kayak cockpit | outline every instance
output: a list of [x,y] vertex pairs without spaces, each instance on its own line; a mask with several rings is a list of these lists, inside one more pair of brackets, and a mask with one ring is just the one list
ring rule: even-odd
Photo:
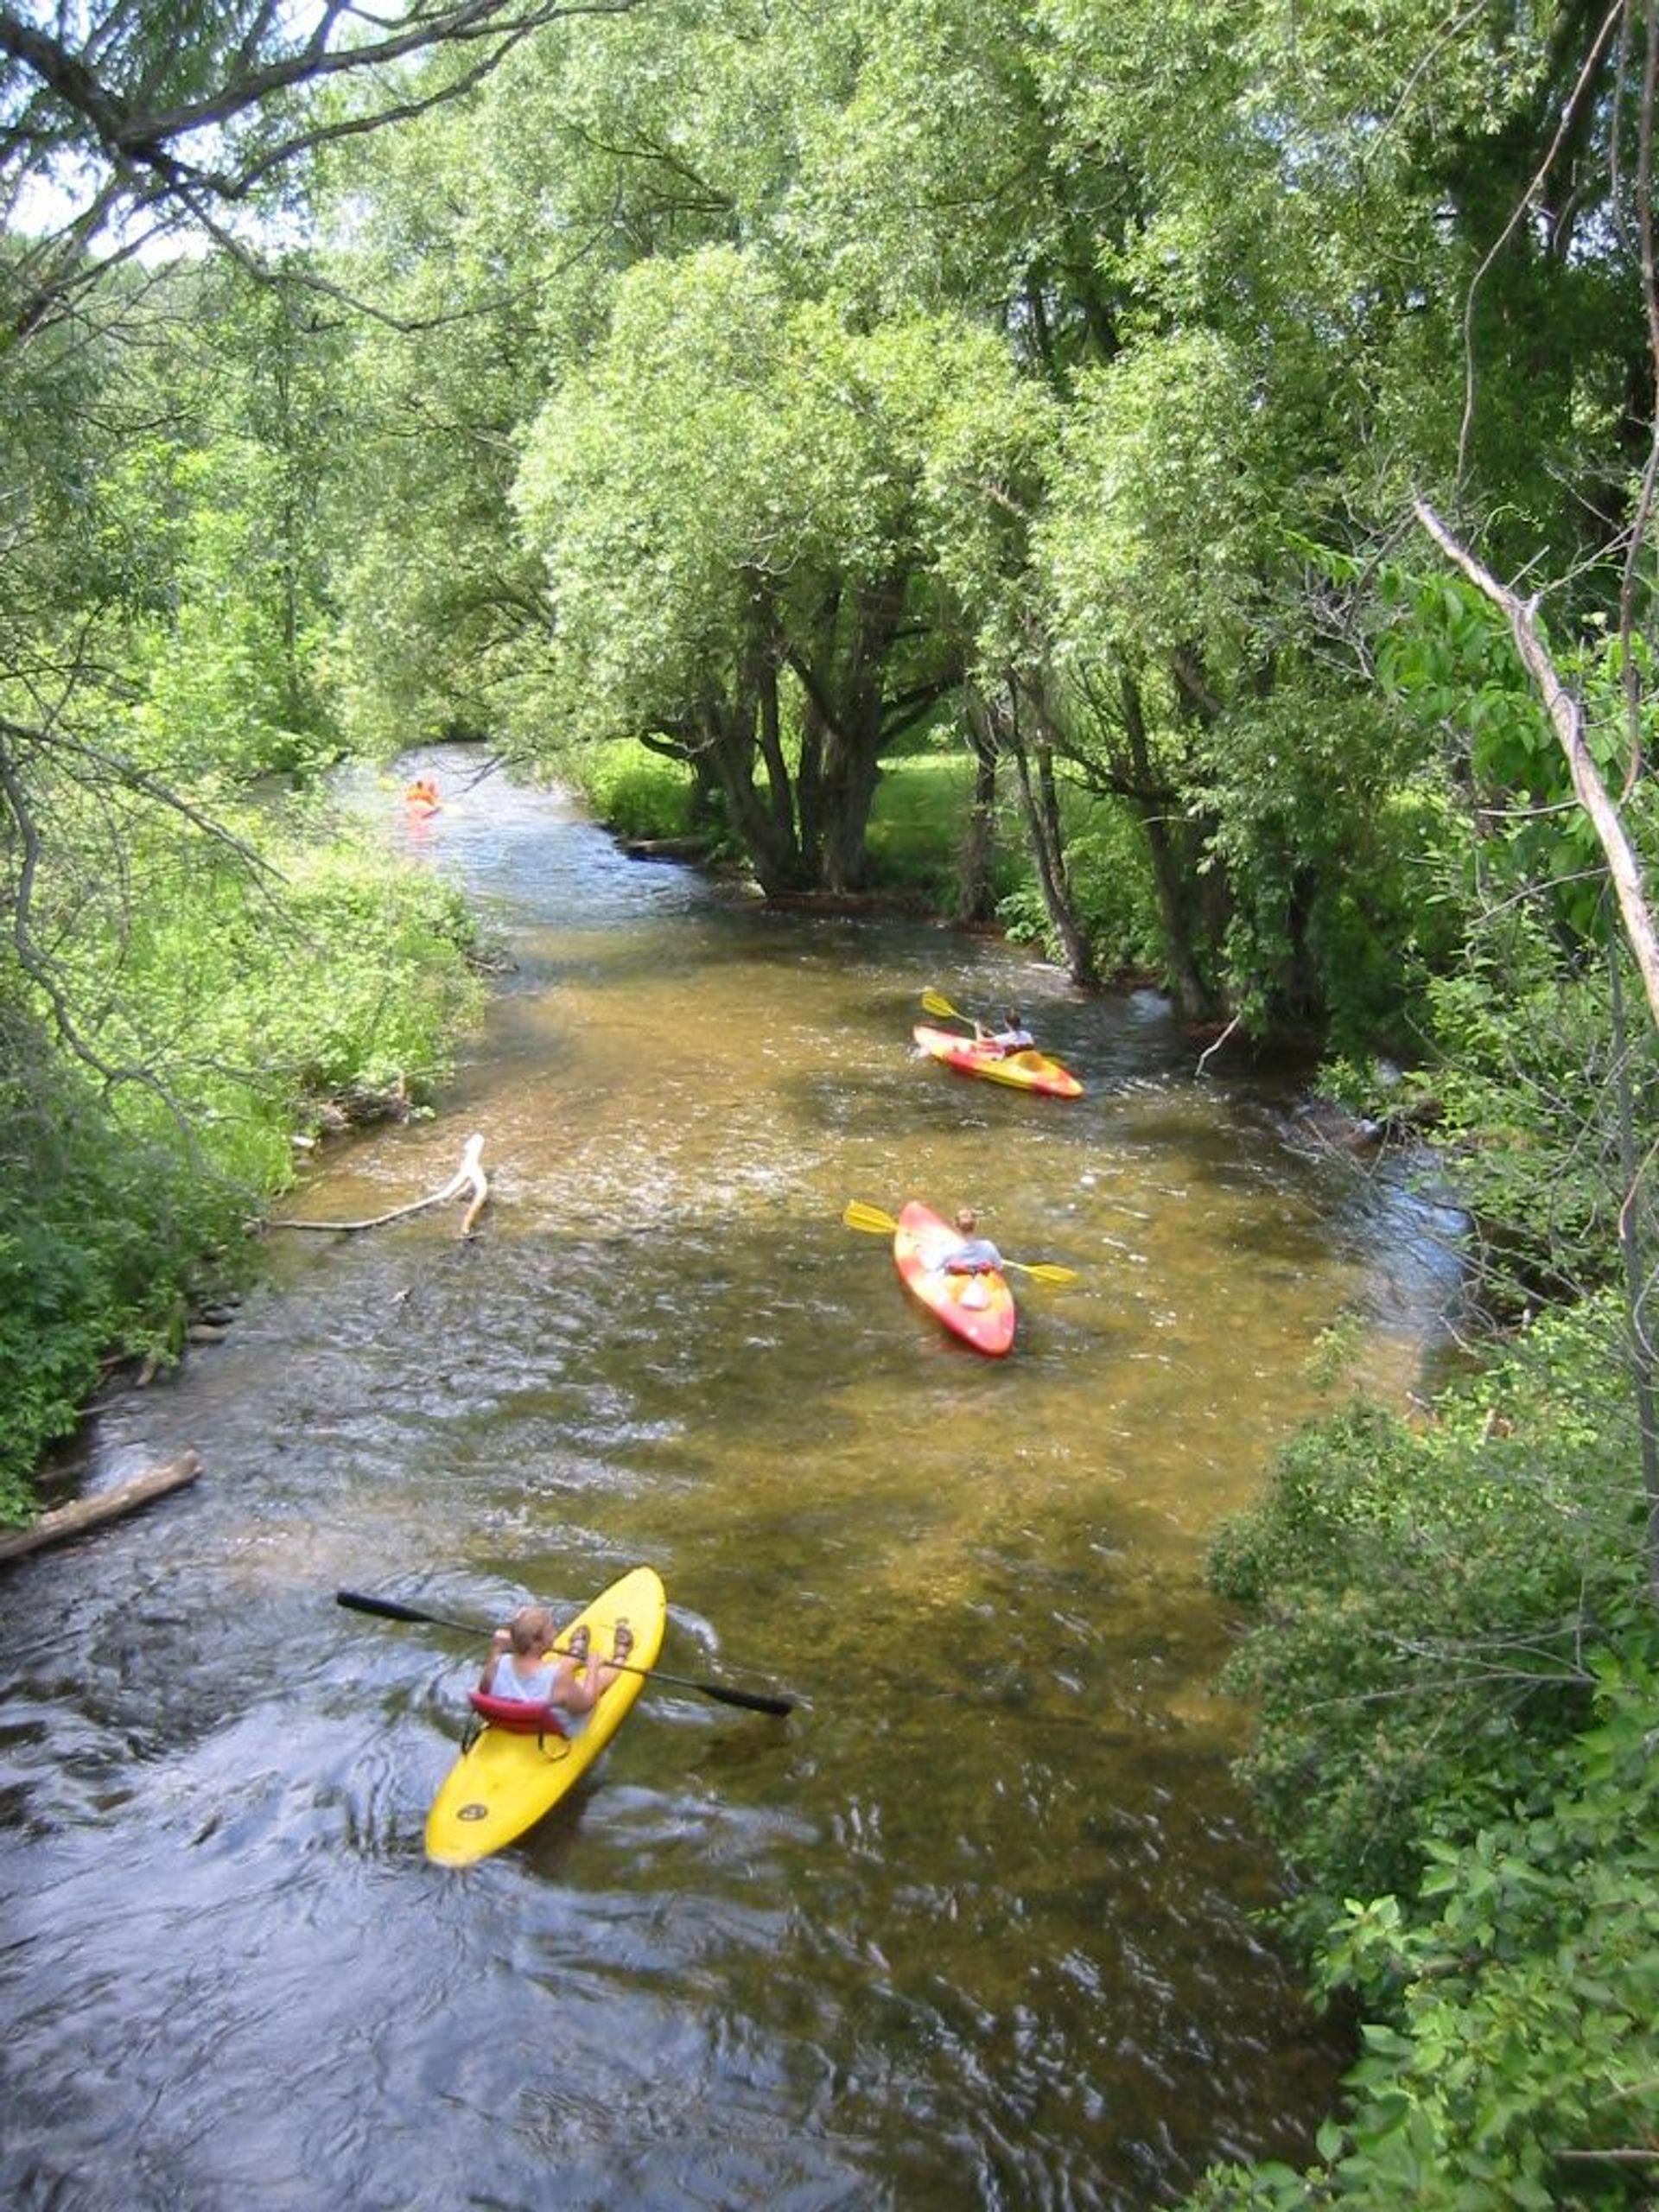
[[478,1721],[469,1733],[469,1742],[485,1723],[514,1733],[535,1735],[543,1748],[549,1737],[566,1744],[570,1733],[567,1717],[558,1708],[546,1703],[497,1696],[474,1689],[468,1694],[470,1704]]

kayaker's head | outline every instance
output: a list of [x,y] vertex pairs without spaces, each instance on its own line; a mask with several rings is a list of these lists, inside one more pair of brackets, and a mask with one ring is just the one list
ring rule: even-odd
[[959,1233],[965,1236],[972,1236],[977,1231],[978,1217],[973,1208],[964,1207],[957,1211],[956,1226]]
[[1021,1025],[1021,1017],[1020,1009],[1015,1007],[1010,1007],[1005,1009],[1005,1021],[1010,1028],[1019,1028]]
[[555,1632],[551,1616],[545,1608],[538,1605],[528,1605],[519,1609],[512,1618],[508,1624],[512,1651],[522,1657],[546,1649],[553,1642]]

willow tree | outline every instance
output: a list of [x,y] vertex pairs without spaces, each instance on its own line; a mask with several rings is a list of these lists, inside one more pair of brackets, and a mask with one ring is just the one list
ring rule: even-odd
[[[72,1001],[99,1001],[100,986],[53,956],[54,929],[33,926],[58,856],[106,889],[124,880],[122,828],[154,807],[188,819],[188,795],[158,780],[156,732],[195,715],[200,732],[221,718],[228,770],[238,693],[267,692],[271,722],[303,723],[315,709],[311,668],[302,668],[305,550],[296,536],[321,436],[321,410],[298,388],[307,333],[275,332],[238,357],[249,416],[239,484],[206,490],[202,471],[228,465],[221,441],[188,414],[201,384],[156,365],[197,358],[201,256],[216,254],[269,286],[269,306],[319,296],[276,281],[301,168],[323,149],[461,99],[528,39],[570,11],[553,0],[465,0],[372,10],[334,0],[300,15],[259,0],[181,8],[156,0],[108,0],[78,10],[0,7],[0,324],[10,335],[0,361],[0,452],[10,500],[0,561],[0,861],[11,925],[6,951],[27,978],[18,994],[81,1049]],[[230,680],[202,683],[153,643],[157,622],[190,600],[190,577],[175,575],[180,507],[194,505],[203,599],[264,564],[273,588],[251,615],[247,652],[205,627],[200,641]],[[584,0],[584,16],[625,16],[634,0]],[[211,524],[233,508],[248,527],[239,544]],[[74,836],[61,799],[78,787],[89,796]],[[274,524],[288,541],[267,564],[255,547]],[[93,855],[77,849],[79,830],[104,842]]]
[[829,302],[792,300],[757,257],[717,249],[638,269],[621,284],[604,347],[550,396],[531,431],[518,496],[525,530],[546,561],[558,696],[566,728],[640,735],[707,769],[723,793],[731,823],[767,893],[858,890],[866,880],[865,830],[882,753],[962,677],[964,623],[951,583],[974,541],[1000,528],[998,489],[1024,467],[1042,427],[994,336],[944,316],[861,327]]

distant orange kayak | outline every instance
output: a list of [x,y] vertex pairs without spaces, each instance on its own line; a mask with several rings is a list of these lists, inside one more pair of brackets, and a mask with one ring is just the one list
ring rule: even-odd
[[934,1058],[959,1071],[1014,1087],[1065,1099],[1082,1096],[1084,1086],[1060,1062],[1033,1048],[1005,1055],[1000,1049],[954,1032],[918,1024],[912,1032],[917,1044]]
[[988,1357],[1006,1354],[1013,1344],[1017,1308],[1005,1276],[1000,1271],[954,1274],[945,1272],[944,1262],[967,1242],[956,1229],[920,1202],[912,1200],[901,1207],[893,1236],[894,1262],[905,1287],[938,1317],[945,1327]]
[[441,804],[435,784],[432,779],[423,778],[416,779],[406,786],[404,795],[405,805],[411,813],[429,815],[439,810]]

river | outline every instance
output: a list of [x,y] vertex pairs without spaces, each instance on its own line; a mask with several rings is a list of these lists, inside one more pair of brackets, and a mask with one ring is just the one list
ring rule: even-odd
[[[436,1114],[326,1146],[288,1209],[316,1221],[364,1220],[434,1190],[478,1133],[493,1195],[470,1240],[448,1207],[358,1236],[267,1232],[263,1274],[223,1342],[194,1349],[173,1381],[117,1395],[92,1426],[73,1473],[93,1487],[194,1447],[205,1470],[191,1488],[0,1576],[8,1693],[0,1748],[5,2199],[41,2212],[404,2208],[1129,2212],[1173,2201],[1217,2158],[1306,2155],[1347,2055],[1261,1926],[1281,1879],[1230,1775],[1246,1720],[1214,1688],[1231,1625],[1203,1585],[1208,1535],[1258,1491],[1273,1447],[1328,1391],[1312,1362],[1323,1331],[1348,1316],[1374,1388],[1409,1390],[1451,1267],[1439,1223],[1385,1173],[1309,1139],[1287,1102],[1183,1036],[1155,997],[1084,997],[1027,951],[925,924],[769,912],[675,863],[629,859],[572,807],[440,747],[423,754],[448,800],[427,826],[404,823],[394,786],[365,784],[356,798],[469,892],[512,957]],[[486,1628],[529,1594],[570,1610],[637,1560],[659,1567],[671,1601],[664,1667],[799,1700],[782,1721],[655,1684],[581,1790],[523,1842],[467,1871],[425,1862],[423,1810],[455,1751],[483,1639],[341,1609],[339,1588],[381,1593]],[[1070,1289],[1015,1275],[1020,1335],[1007,1360],[979,1359],[906,1298],[885,1243],[842,1224],[849,1198],[894,1211],[906,1197],[976,1205],[1005,1254],[1076,1268]],[[926,986],[978,1011],[1011,1001],[1088,1086],[1076,1103],[1031,1098],[918,1059],[909,1037]]]

